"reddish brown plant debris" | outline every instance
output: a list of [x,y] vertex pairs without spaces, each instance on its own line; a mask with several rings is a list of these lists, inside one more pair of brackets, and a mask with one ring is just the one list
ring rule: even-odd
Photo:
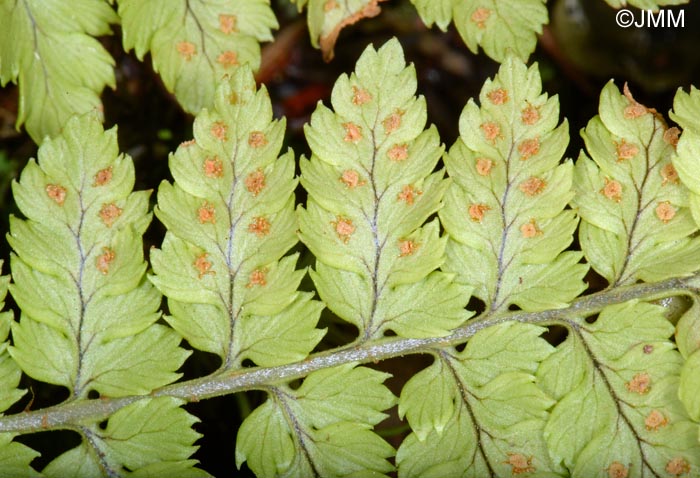
[[257,217],[248,225],[248,231],[255,234],[259,237],[264,237],[270,233],[271,224],[266,218],[262,217]]
[[491,209],[488,205],[484,204],[471,204],[468,209],[468,212],[472,220],[477,222],[481,222],[483,218],[485,213]]
[[337,216],[335,221],[331,222],[339,238],[345,243],[349,242],[350,237],[354,232],[356,228],[353,224],[352,220],[341,216]]
[[223,163],[217,156],[212,158],[206,158],[203,164],[203,168],[205,176],[212,178],[221,178],[223,175]]
[[217,62],[225,68],[230,68],[238,65],[238,54],[234,51],[229,50],[221,53],[217,58]]
[[220,31],[227,35],[238,31],[237,24],[237,19],[236,15],[228,14],[219,14],[219,27]]
[[636,374],[630,381],[625,384],[628,391],[642,395],[648,393],[651,388],[651,377],[646,372],[642,372]]
[[517,453],[508,453],[508,459],[505,463],[512,466],[512,474],[517,475],[527,473],[532,473],[536,471],[536,468],[532,466],[532,457],[527,457],[521,454]]
[[[334,55],[333,49],[339,34],[342,29],[359,21],[365,18],[371,18],[376,16],[382,11],[378,4],[382,1],[387,0],[368,0],[370,1],[359,10],[350,14],[337,23],[334,28],[324,35],[322,34],[319,39],[319,46],[323,54],[324,61],[328,62],[332,60]],[[327,8],[331,9],[336,8],[337,4],[335,0],[328,0],[324,5],[324,10]]]
[[111,248],[107,247],[103,247],[103,253],[97,257],[96,262],[96,267],[98,271],[105,275],[109,272],[110,264],[114,261],[115,257],[115,252]]
[[342,174],[339,180],[345,184],[348,189],[353,189],[359,186],[363,186],[366,182],[360,179],[359,175],[356,171],[352,170],[345,170]]
[[616,147],[617,161],[620,162],[625,160],[629,160],[635,157],[639,153],[639,148],[635,144],[626,142],[623,138],[619,143],[615,143]]
[[117,206],[113,203],[103,204],[99,212],[99,216],[103,222],[107,227],[111,227],[116,219],[120,217],[123,211],[122,209]]
[[520,160],[526,160],[535,155],[539,152],[540,144],[538,138],[530,138],[522,141],[518,146],[518,151],[521,155]]
[[657,410],[652,410],[649,414],[645,419],[645,426],[648,431],[656,431],[661,428],[666,426],[668,423],[668,419],[664,415],[664,414]]
[[484,158],[477,158],[476,163],[476,170],[479,175],[484,176],[488,176],[494,164],[492,160]]
[[672,163],[668,163],[660,169],[660,173],[663,179],[662,181],[662,185],[666,185],[668,183],[674,184],[678,184],[680,180],[679,176],[677,171]]
[[267,285],[266,275],[269,269],[266,268],[259,268],[261,269],[256,269],[250,273],[248,285],[247,283],[246,288],[251,288],[255,286],[263,286]]
[[618,181],[605,178],[605,185],[600,191],[605,197],[616,202],[621,202],[622,186]]
[[422,191],[416,191],[414,187],[410,185],[405,185],[400,193],[398,194],[397,199],[399,201],[405,201],[409,205],[413,204],[416,196],[422,194]]
[[643,348],[643,353],[646,354],[651,354],[654,350],[654,346],[650,344],[646,344]]
[[193,43],[186,41],[182,41],[176,44],[176,48],[178,52],[186,61],[190,61],[195,54],[196,56],[196,47]]
[[387,153],[390,160],[398,162],[402,162],[408,158],[408,144],[403,144],[399,145],[397,144],[391,147]]
[[254,131],[249,134],[248,143],[252,148],[258,148],[266,146],[268,143],[266,136],[263,132],[259,131]]
[[680,134],[680,130],[676,127],[671,127],[664,132],[663,136],[663,140],[668,144],[675,148],[678,142]]
[[531,104],[527,104],[529,105],[523,109],[521,115],[521,119],[524,124],[529,125],[533,125],[538,122],[540,118],[539,109]]
[[498,88],[491,91],[487,94],[488,99],[490,100],[492,104],[497,105],[501,105],[506,103],[509,100],[508,91],[502,88]]
[[245,180],[245,184],[246,188],[253,196],[257,196],[266,186],[266,177],[264,173],[261,169],[257,169],[249,174],[248,175]]
[[221,141],[227,141],[227,127],[225,123],[219,121],[214,123],[211,128],[211,132],[214,137]]
[[351,142],[356,143],[362,138],[361,127],[352,122],[348,122],[341,125],[345,128],[346,134],[343,141],[347,142]]
[[473,12],[470,18],[471,21],[476,24],[479,29],[485,29],[485,23],[491,15],[491,10],[483,7],[479,7]]
[[399,248],[400,252],[399,257],[404,257],[412,255],[416,251],[419,246],[417,243],[411,240],[399,240]]
[[61,207],[64,203],[66,198],[67,192],[66,188],[59,185],[52,184],[48,184],[45,189],[46,193],[49,198],[55,202]]
[[540,178],[532,176],[525,181],[524,181],[519,185],[519,189],[525,194],[529,196],[535,196],[539,194],[543,191],[546,186],[546,181]]
[[531,219],[530,221],[522,225],[520,229],[521,233],[524,238],[531,238],[536,236],[542,234],[542,232],[538,227],[535,220]]
[[352,88],[353,92],[353,96],[352,100],[353,104],[358,105],[362,105],[372,100],[372,96],[370,93],[363,89],[353,86]]
[[216,224],[216,213],[215,209],[213,205],[206,200],[201,207],[197,211],[197,215],[198,219],[201,224],[207,223]]
[[689,474],[691,470],[691,466],[684,458],[680,457],[675,457],[667,463],[667,465],[665,468],[668,473],[674,476],[680,476],[685,474]]
[[94,176],[93,187],[103,186],[109,183],[113,177],[113,173],[112,166],[99,170]]
[[208,262],[207,258],[209,254],[205,252],[197,255],[193,264],[193,265],[198,272],[198,278],[201,279],[204,275],[209,274],[215,274],[215,271],[211,270],[213,263],[209,261]]
[[609,478],[628,478],[629,469],[620,462],[614,461],[606,470],[608,473]]
[[402,118],[404,112],[400,110],[397,110],[391,114],[384,119],[382,123],[384,127],[385,132],[387,135],[392,133],[396,130],[401,126]]
[[480,125],[480,127],[484,135],[485,139],[493,143],[501,136],[501,131],[499,125],[494,122],[487,122]]
[[655,210],[657,217],[665,224],[672,220],[676,213],[676,209],[667,201],[665,201],[658,204]]

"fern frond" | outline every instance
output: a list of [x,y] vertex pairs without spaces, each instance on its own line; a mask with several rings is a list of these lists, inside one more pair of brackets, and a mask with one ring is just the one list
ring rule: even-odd
[[656,281],[670,277],[687,275],[700,268],[700,238],[692,237],[698,229],[692,218],[688,205],[688,191],[680,182],[673,163],[678,130],[667,126],[659,114],[637,102],[626,87],[623,95],[610,81],[601,92],[599,115],[592,119],[582,133],[590,159],[583,152],[576,163],[575,182],[576,195],[571,203],[582,218],[579,235],[582,250],[591,266],[608,281],[611,286],[633,283],[639,280]]
[[[2,311],[0,314],[0,412],[4,411],[26,394],[26,390],[17,389],[21,376],[21,371],[10,355],[8,350],[9,344],[8,338],[11,325],[13,321],[13,313],[10,311]],[[6,296],[10,279],[7,275],[0,277],[0,310],[4,309],[4,300]]]
[[697,424],[691,421],[678,398],[679,376],[683,359],[669,339],[674,328],[663,316],[663,308],[642,302],[631,301],[626,303],[605,308],[593,323],[582,318],[566,321],[569,331],[568,337],[542,365],[537,374],[539,385],[558,402],[554,407],[544,433],[552,456],[557,461],[561,461],[571,472],[573,478],[634,475],[639,476],[680,476],[700,467],[700,447]]
[[674,98],[673,111],[670,112],[670,117],[684,130],[677,140],[676,154],[672,159],[673,164],[676,169],[681,182],[689,189],[689,206],[696,224],[700,225],[700,167],[700,121],[696,118],[700,108],[700,90],[691,86],[689,94],[679,89]]
[[39,380],[68,387],[72,399],[85,398],[91,390],[113,397],[147,392],[178,379],[176,371],[189,353],[178,347],[179,337],[171,330],[155,323],[159,317],[160,293],[145,280],[141,237],[150,220],[147,191],[133,192],[134,170],[132,160],[118,153],[116,130],[104,132],[100,123],[92,116],[71,118],[61,136],[45,142],[39,150],[39,162],[30,161],[13,187],[16,203],[27,219],[11,218],[8,240],[14,251],[11,263],[14,282],[9,288],[22,311],[21,321],[12,325],[14,346],[10,350],[13,357],[27,374]]
[[239,66],[247,63],[256,70],[260,63],[260,42],[272,40],[271,29],[277,28],[278,24],[268,0],[250,0],[234,2],[226,0],[120,0],[118,9],[122,22],[124,48],[128,51],[134,49],[138,58],[143,59],[146,53],[151,52],[154,69],[159,72],[167,89],[172,92],[186,111],[196,114],[203,108],[211,108],[214,103],[216,86]]
[[541,81],[536,65],[528,68],[518,59],[510,57],[502,65],[494,80],[487,80],[480,94],[480,107],[471,99],[460,117],[460,138],[445,157],[448,173],[453,181],[446,196],[445,206],[438,214],[450,238],[447,248],[447,261],[443,269],[455,273],[459,281],[474,288],[474,295],[484,301],[489,311],[506,310],[511,303],[530,311],[564,306],[586,288],[582,279],[588,267],[579,263],[581,253],[574,251],[563,252],[572,241],[577,222],[576,216],[565,208],[572,195],[572,165],[569,161],[559,164],[567,143],[567,123],[558,126],[558,100],[541,93]]
[[82,444],[64,453],[52,461],[41,473],[47,478],[64,478],[69,476],[100,477],[158,478],[168,476],[187,478],[207,478],[209,474],[193,467],[196,461],[187,459],[198,448],[191,444],[201,436],[190,427],[199,420],[179,407],[185,402],[172,398],[162,397],[140,401],[122,408],[111,416],[104,428],[76,424],[76,428],[85,438]]
[[[21,370],[8,352],[9,341],[7,340],[13,319],[12,311],[2,311],[0,315],[0,413],[7,409],[25,395],[26,391],[18,388],[21,376]],[[34,477],[39,475],[29,464],[39,453],[22,444],[13,441],[15,434],[5,433],[0,433],[0,469],[3,475],[9,478],[17,478]],[[0,310],[4,309],[4,300],[8,291],[9,276],[1,276],[0,281]]]
[[17,128],[26,123],[27,131],[38,144],[46,137],[58,134],[72,115],[102,111],[100,95],[105,86],[115,87],[114,60],[93,36],[111,34],[110,24],[119,22],[117,16],[106,2],[91,0],[77,0],[70,2],[59,0],[19,0],[14,2],[6,1],[0,3],[0,85],[4,85],[11,81],[19,84],[20,99]]
[[[141,237],[151,218],[147,212],[149,192],[133,192],[134,170],[131,159],[118,153],[116,129],[105,132],[94,115],[71,118],[60,136],[46,141],[39,150],[39,161],[30,161],[13,187],[16,203],[27,219],[11,218],[9,241],[15,253],[11,261],[14,283],[9,287],[22,312],[20,321],[12,324],[13,347],[9,351],[25,373],[37,379],[69,388],[71,401],[86,399],[90,391],[113,397],[148,393],[177,379],[176,371],[189,353],[178,347],[180,337],[169,328],[155,324],[159,317],[160,293],[145,280]],[[136,471],[138,465],[124,456],[106,456],[97,437],[103,432],[95,423],[83,423],[75,428],[84,441],[45,469],[47,476],[66,476],[82,469],[89,476],[116,476],[108,470],[126,467]],[[123,447],[139,446],[130,437],[122,436],[119,441]],[[196,437],[182,435],[191,444]]]
[[525,61],[535,49],[538,34],[542,34],[542,26],[548,22],[548,15],[545,0],[411,0],[425,24],[431,26],[435,23],[441,30],[446,31],[449,24],[453,21],[464,42],[473,53],[477,53],[480,46],[487,55],[497,61],[502,62],[511,54]]
[[272,366],[304,359],[324,334],[316,328],[322,304],[311,300],[312,294],[296,292],[305,271],[295,271],[297,255],[282,257],[297,242],[294,209],[294,157],[291,151],[277,158],[282,146],[285,121],[273,121],[271,102],[265,89],[257,91],[251,70],[244,65],[218,88],[213,111],[204,110],[197,116],[194,126],[194,141],[182,144],[169,161],[175,184],[162,183],[159,189],[156,215],[169,228],[161,250],[152,250],[153,281],[167,297],[171,315],[166,319],[193,347],[220,355],[223,369],[238,368],[246,357],[261,366]]
[[432,173],[442,151],[435,127],[423,131],[426,120],[425,99],[414,97],[416,82],[414,68],[405,66],[401,45],[393,39],[377,51],[370,47],[362,54],[352,75],[340,77],[333,90],[331,101],[335,112],[322,105],[318,106],[305,132],[313,154],[310,160],[301,160],[302,184],[310,195],[305,209],[299,209],[301,239],[317,257],[316,270],[311,275],[322,299],[333,312],[359,329],[358,342],[380,337],[389,329],[406,338],[446,335],[448,331],[465,321],[468,315],[463,309],[469,297],[469,288],[453,284],[450,276],[434,270],[444,262],[444,238],[439,238],[439,225],[436,220],[424,225],[425,220],[438,209],[448,182],[443,179],[443,172]]
[[461,353],[451,349],[433,350],[434,363],[411,378],[402,390],[399,406],[399,415],[406,416],[414,433],[404,440],[397,454],[399,477],[481,476],[508,476],[529,473],[538,477],[563,477],[563,467],[548,460],[547,450],[542,434],[548,415],[547,410],[555,403],[536,386],[534,374],[540,362],[552,353],[553,348],[539,337],[545,329],[529,324],[507,323],[485,329],[475,334]]
[[270,398],[244,421],[239,430],[236,447],[236,462],[239,467],[245,460],[257,476],[279,476],[305,478],[312,476],[334,477],[347,476],[383,476],[394,469],[387,459],[395,453],[393,448],[370,429],[386,417],[383,411],[395,404],[395,397],[382,383],[390,375],[365,368],[348,364],[316,372],[307,376],[300,387],[294,390],[286,386],[273,386],[266,389]]

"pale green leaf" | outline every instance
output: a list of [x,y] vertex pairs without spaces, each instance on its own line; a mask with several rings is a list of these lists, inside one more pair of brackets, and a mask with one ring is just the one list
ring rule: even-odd
[[[8,351],[9,342],[7,341],[13,318],[13,313],[9,311],[0,312],[0,413],[7,409],[24,395],[27,390],[17,389],[21,376],[21,371],[16,362],[13,360]],[[0,279],[0,311],[4,308],[9,281],[9,276],[2,276]],[[0,266],[2,265],[2,261],[0,261]]]
[[251,413],[243,422],[238,431],[236,442],[236,465],[239,469],[243,463],[247,461],[248,466],[258,476],[266,477],[271,476],[280,476],[291,466],[295,456],[295,443],[292,438],[292,432],[282,412],[272,400],[268,400]]
[[80,478],[97,478],[102,476],[102,472],[100,468],[100,464],[91,456],[91,452],[86,444],[81,445],[65,452],[51,462],[42,471],[43,475],[49,478],[62,478],[66,476],[72,476]]
[[0,412],[4,411],[26,394],[26,390],[17,388],[21,377],[21,371],[16,362],[12,359],[7,350],[8,343],[0,343]]
[[272,40],[271,29],[277,28],[278,24],[268,0],[250,0],[234,2],[225,0],[119,0],[119,12],[122,21],[123,41],[126,51],[134,48],[137,56],[142,60],[147,51],[151,53],[154,69],[160,73],[166,88],[174,94],[185,110],[191,113],[197,113],[203,108],[210,108],[214,105],[216,87],[240,65],[247,64],[253,69],[258,69],[260,62],[260,42]]
[[17,128],[26,123],[27,131],[38,144],[46,137],[58,134],[72,115],[90,112],[101,114],[102,107],[100,95],[105,86],[116,87],[113,68],[114,60],[94,36],[110,34],[110,23],[116,23],[118,19],[114,11],[104,1],[78,0],[70,2],[59,0],[21,0],[13,2],[5,1],[0,4],[0,84],[4,85],[11,81],[19,84],[20,97]]
[[668,476],[668,470],[677,467],[695,469],[700,465],[700,444],[697,440],[697,426],[690,421],[678,397],[679,376],[682,363],[681,357],[669,340],[674,328],[663,316],[663,307],[632,301],[623,304],[606,307],[592,324],[584,319],[568,319],[569,335],[548,360],[561,360],[560,366],[575,378],[561,377],[561,370],[545,362],[538,372],[538,382],[561,398],[554,407],[544,432],[552,458],[570,469],[574,478],[620,476]]
[[[395,454],[393,447],[372,431],[353,420],[348,422],[337,422],[312,432],[314,444],[310,454],[310,459],[313,463],[320,476],[386,477],[385,473],[393,471],[393,465],[386,460]],[[298,469],[303,470],[304,466]]]
[[[443,360],[436,360],[432,365],[414,375],[402,388],[398,412],[401,418],[406,417],[418,441],[423,442],[429,433],[434,430],[440,435],[453,418],[457,396],[454,381],[449,379],[450,369],[447,362]],[[430,395],[428,400],[425,394],[427,390]]]
[[700,122],[697,117],[700,107],[700,90],[691,87],[690,92],[686,93],[679,89],[674,97],[673,110],[670,114],[671,118],[679,124],[683,129],[680,139],[677,138],[678,130],[674,128],[670,130],[675,132],[673,139],[677,140],[676,153],[672,158],[677,173],[676,182],[679,177],[681,181],[689,190],[689,205],[696,224],[700,225],[700,160]]
[[39,453],[22,444],[12,441],[13,435],[8,433],[2,433],[0,436],[0,468],[3,478],[35,478],[43,476],[30,466],[30,462],[39,455]]
[[700,377],[700,351],[695,351],[687,360],[683,367],[680,378],[679,396],[689,414],[693,420],[700,423],[700,380],[697,378]]
[[674,130],[668,129],[660,115],[636,102],[626,87],[623,95],[610,81],[601,92],[599,115],[592,119],[582,133],[591,160],[583,153],[577,161],[574,182],[576,193],[572,204],[582,219],[579,235],[582,250],[591,266],[613,286],[639,281],[656,281],[670,277],[689,274],[700,267],[700,240],[691,237],[698,229],[692,218],[688,205],[688,190],[680,184],[673,164],[675,137]]
[[472,52],[477,53],[479,45],[488,56],[503,63],[510,54],[515,56],[525,61],[534,50],[537,42],[537,35],[542,33],[542,26],[548,22],[548,16],[545,0],[474,0],[468,1],[454,0],[454,23],[463,40]]
[[443,172],[432,173],[442,151],[436,129],[425,130],[426,108],[424,98],[415,96],[416,86],[415,69],[406,66],[400,44],[394,39],[377,50],[369,46],[359,58],[354,74],[341,76],[334,86],[331,102],[335,112],[320,104],[306,129],[306,135],[313,154],[310,160],[301,160],[302,184],[309,194],[306,209],[299,208],[300,237],[317,258],[317,269],[312,275],[322,299],[335,314],[358,327],[361,341],[382,336],[388,329],[403,337],[421,337],[445,335],[469,316],[465,309],[470,288],[454,284],[451,277],[435,271],[444,261],[445,238],[441,238],[437,221],[425,224],[426,219],[438,210],[448,182],[443,179]]
[[25,372],[37,379],[67,387],[74,397],[86,397],[91,389],[110,396],[145,393],[176,380],[180,375],[175,373],[188,354],[178,347],[178,337],[173,331],[153,324],[159,319],[160,294],[145,279],[141,236],[149,222],[147,192],[133,192],[134,171],[131,159],[118,153],[116,130],[105,131],[93,116],[71,118],[61,136],[45,142],[39,150],[39,162],[30,161],[13,187],[18,208],[28,219],[13,218],[8,239],[15,252],[11,261],[14,277],[11,293],[22,311],[21,321],[12,325],[14,346],[9,351]]
[[393,448],[370,429],[386,417],[383,411],[395,404],[396,399],[382,383],[389,375],[366,368],[348,364],[311,373],[296,391],[286,387],[269,387],[269,399],[254,411],[240,426],[236,443],[236,463],[239,468],[244,461],[259,476],[279,476],[304,478],[312,475],[327,477],[352,476],[383,476],[394,469],[387,459],[394,454]]
[[182,461],[152,463],[126,475],[130,478],[161,478],[166,477],[189,478],[211,478],[212,475],[201,469],[194,467],[199,463],[195,460],[180,460]]
[[448,25],[453,21],[464,42],[473,53],[477,53],[480,46],[488,56],[500,62],[506,61],[507,56],[515,56],[525,61],[534,50],[537,42],[537,35],[541,34],[543,25],[548,22],[548,14],[545,0],[411,0],[423,22],[430,27],[434,22],[441,30],[446,31]]
[[691,131],[693,134],[700,135],[700,122],[697,117],[697,111],[700,111],[700,90],[692,85],[688,93],[679,88],[674,97],[673,109],[669,114],[671,118],[682,128],[684,132]]
[[[313,46],[321,49],[325,61],[331,61],[334,55],[333,50],[340,31],[347,26],[351,25],[365,18],[370,18],[378,15],[381,11],[379,3],[387,0],[308,0],[307,16],[310,39]],[[307,1],[296,2],[300,11]]]
[[405,439],[397,453],[397,461],[400,477],[431,477],[460,476],[464,477],[507,476],[529,473],[544,477],[563,476],[563,469],[549,460],[542,434],[548,415],[547,410],[555,403],[535,385],[533,373],[540,362],[551,354],[553,348],[538,336],[545,330],[532,325],[508,323],[485,329],[475,334],[462,352],[451,350],[435,351],[435,363],[410,379],[403,389],[400,400],[399,415],[406,416],[414,432]]
[[700,297],[693,295],[693,299],[691,307],[683,313],[676,325],[675,341],[681,355],[686,359],[700,348],[700,302],[699,304]]
[[194,141],[183,143],[170,158],[170,166],[175,184],[163,183],[159,189],[156,214],[168,229],[161,250],[152,250],[151,257],[155,275],[150,278],[167,297],[171,314],[166,320],[194,347],[220,355],[223,368],[237,368],[247,358],[262,366],[278,365],[304,359],[322,337],[323,332],[315,328],[322,306],[296,290],[305,272],[295,270],[297,255],[281,258],[297,241],[294,208],[294,155],[290,152],[278,157],[284,137],[284,121],[273,121],[271,101],[265,89],[257,91],[251,69],[242,66],[218,89],[214,109],[202,111],[194,121]]
[[577,219],[572,212],[564,210],[572,195],[572,166],[570,162],[559,163],[567,144],[566,122],[558,127],[559,108],[557,99],[541,93],[541,79],[536,65],[528,68],[519,59],[508,57],[494,79],[486,81],[480,95],[480,107],[471,99],[464,109],[460,121],[460,137],[446,156],[445,161],[452,182],[445,199],[445,206],[438,214],[450,238],[447,247],[447,260],[442,269],[454,273],[459,281],[474,288],[474,295],[484,301],[490,311],[503,310],[514,304],[525,310],[540,310],[564,306],[586,288],[582,278],[588,267],[579,263],[581,255],[577,252],[563,252],[572,242]]
[[147,477],[166,476],[170,473],[178,473],[172,476],[195,477],[209,477],[208,473],[192,468],[197,462],[188,458],[197,450],[193,443],[200,435],[191,428],[198,419],[181,409],[182,401],[168,397],[162,397],[149,400],[141,400],[119,410],[111,416],[105,428],[83,425],[77,428],[83,439],[81,445],[66,452],[51,462],[42,472],[48,477],[62,478],[68,476],[92,477],[113,476],[130,476]]
[[455,5],[455,0],[411,0],[424,23],[429,27],[436,24],[441,31],[446,31],[449,24],[451,23],[453,15],[453,9]]

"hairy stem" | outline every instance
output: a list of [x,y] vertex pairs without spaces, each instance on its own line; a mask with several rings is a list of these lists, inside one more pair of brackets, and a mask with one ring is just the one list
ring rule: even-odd
[[655,300],[663,298],[700,292],[700,274],[684,278],[675,278],[651,284],[644,283],[614,288],[578,298],[569,307],[538,312],[506,312],[487,314],[471,320],[448,336],[436,338],[417,339],[387,338],[356,346],[346,346],[313,354],[303,361],[275,367],[263,368],[256,367],[217,373],[208,376],[166,386],[146,395],[110,399],[106,398],[76,401],[30,412],[25,412],[0,417],[0,432],[26,433],[66,428],[77,423],[102,421],[121,408],[140,400],[164,396],[176,397],[189,402],[250,390],[257,389],[303,377],[315,371],[348,363],[360,363],[373,362],[414,353],[421,353],[437,347],[449,347],[463,343],[480,330],[501,323],[511,321],[544,324],[574,317],[584,317],[597,313],[607,306],[633,300]]

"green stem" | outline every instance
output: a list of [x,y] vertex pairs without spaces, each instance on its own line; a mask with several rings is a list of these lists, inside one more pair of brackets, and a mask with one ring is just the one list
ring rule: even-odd
[[212,374],[208,376],[166,386],[147,395],[110,399],[106,398],[76,401],[29,412],[0,417],[0,432],[26,433],[65,428],[81,423],[102,421],[121,408],[139,400],[165,396],[175,397],[190,402],[264,387],[304,377],[315,371],[348,363],[367,363],[415,353],[422,353],[437,347],[450,347],[463,343],[480,330],[498,324],[511,321],[544,324],[556,322],[568,318],[589,316],[598,312],[607,306],[632,300],[655,300],[667,297],[697,293],[700,285],[700,274],[685,278],[676,278],[652,284],[643,283],[609,289],[576,299],[569,307],[538,312],[504,312],[484,315],[471,320],[448,336],[436,338],[408,339],[391,337],[356,346],[346,346],[314,354],[300,362],[269,368],[250,368]]

